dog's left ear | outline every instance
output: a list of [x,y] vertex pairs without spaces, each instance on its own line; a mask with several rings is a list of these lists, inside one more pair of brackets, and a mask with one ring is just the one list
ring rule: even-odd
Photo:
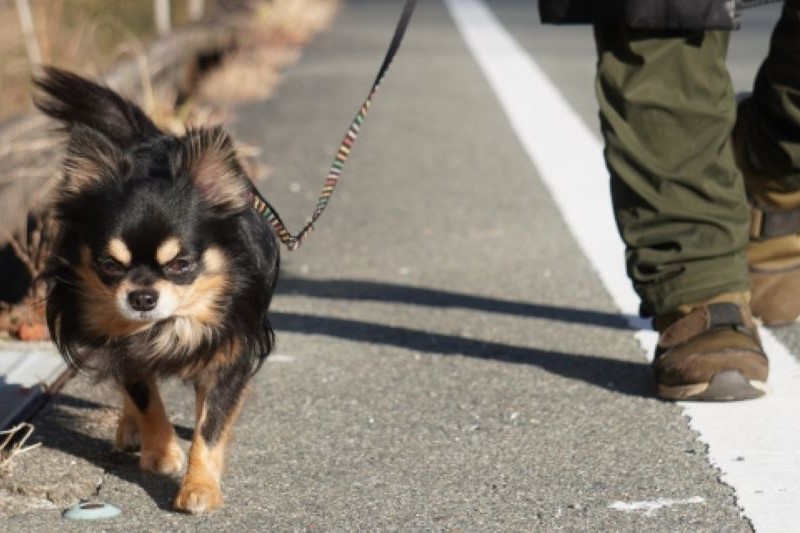
[[200,129],[189,131],[182,139],[174,170],[175,176],[187,179],[199,192],[202,198],[214,209],[224,213],[243,211],[250,203],[250,186],[245,173],[237,159],[231,138],[220,128]]

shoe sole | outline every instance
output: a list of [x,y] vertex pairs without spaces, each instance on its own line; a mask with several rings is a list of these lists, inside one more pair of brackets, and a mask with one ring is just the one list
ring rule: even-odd
[[800,323],[800,317],[798,317],[793,320],[783,320],[765,321],[759,318],[760,323],[764,326],[769,328],[776,329],[780,329],[789,327]]
[[755,380],[747,380],[739,370],[724,370],[714,375],[711,380],[707,383],[678,386],[658,386],[658,396],[663,399],[670,400],[707,401],[738,401],[758,398],[769,392],[766,383]]

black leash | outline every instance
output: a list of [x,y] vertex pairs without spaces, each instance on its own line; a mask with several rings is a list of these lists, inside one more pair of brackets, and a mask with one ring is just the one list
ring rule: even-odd
[[252,203],[254,208],[258,213],[273,229],[280,240],[287,246],[290,251],[298,248],[308,234],[313,230],[313,226],[326,207],[341,176],[342,170],[360,130],[363,121],[369,109],[373,98],[392,62],[399,48],[416,4],[416,0],[406,0],[406,4],[398,22],[393,36],[381,66],[366,98],[352,122],[339,148],[319,196],[316,207],[304,226],[297,235],[292,235],[288,230],[276,210],[259,192],[254,185],[252,189],[253,197]]

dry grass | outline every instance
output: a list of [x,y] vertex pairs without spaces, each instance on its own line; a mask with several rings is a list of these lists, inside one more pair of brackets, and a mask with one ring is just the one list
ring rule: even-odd
[[[155,33],[152,0],[29,0],[42,57],[44,63],[67,67],[81,72],[98,74],[108,69],[121,55],[151,39]],[[0,1],[0,18],[3,22],[3,30],[0,34],[0,119],[31,109],[29,90],[31,67],[26,52],[16,10],[12,1]],[[172,17],[175,27],[186,21],[186,1],[172,1],[173,10]],[[220,1],[207,0],[207,10],[212,14],[218,10]]]
[[41,445],[41,443],[26,446],[26,443],[34,431],[34,425],[27,423],[22,423],[6,431],[0,431],[0,478],[10,468],[13,457],[37,447]]
[[295,61],[299,57],[300,49],[318,32],[326,27],[334,15],[339,5],[338,0],[273,0],[269,2],[252,2],[252,14],[242,26],[241,47],[225,59],[223,66],[213,71],[201,81],[197,96],[202,100],[214,102],[225,101],[241,101],[268,98],[280,81],[280,70]]
[[[30,0],[43,62],[98,76],[124,55],[142,56],[143,45],[154,36],[152,1],[96,0]],[[267,97],[278,82],[278,70],[296,59],[301,46],[327,25],[337,8],[338,0],[244,0],[249,12],[242,20],[242,47],[226,59],[225,67],[210,74],[199,91],[200,98],[216,102]],[[26,55],[22,33],[13,1],[0,2],[0,18],[4,23],[4,30],[0,34],[0,120],[31,109],[30,96],[30,82],[31,66]],[[173,1],[173,22],[177,26],[186,19],[185,2]],[[206,0],[210,14],[221,11],[222,1]]]

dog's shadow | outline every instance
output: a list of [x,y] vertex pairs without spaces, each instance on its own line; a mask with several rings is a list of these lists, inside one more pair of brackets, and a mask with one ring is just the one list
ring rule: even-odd
[[[179,477],[145,472],[139,468],[139,456],[135,453],[121,451],[114,448],[113,437],[94,436],[86,427],[87,420],[91,420],[94,415],[117,408],[113,405],[107,405],[65,394],[57,394],[34,421],[37,431],[37,437],[43,445],[88,461],[109,474],[140,487],[155,503],[159,509],[166,511],[175,511],[172,504],[180,486]],[[176,432],[181,440],[191,440],[193,430],[184,426],[175,425]]]

